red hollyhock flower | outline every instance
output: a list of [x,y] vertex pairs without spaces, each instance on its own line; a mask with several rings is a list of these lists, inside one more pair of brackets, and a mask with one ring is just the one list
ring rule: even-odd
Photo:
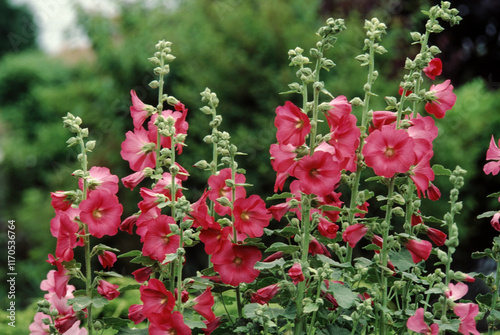
[[[247,195],[244,186],[237,186],[235,190],[235,199],[232,199],[232,193],[231,188],[226,185],[226,180],[231,180],[232,176],[232,172],[230,168],[226,168],[219,171],[219,174],[210,176],[208,180],[208,184],[210,188],[208,195],[209,199],[214,202],[214,208],[217,213],[222,216],[230,214],[231,208],[223,206],[215,200],[221,197],[225,197],[229,199],[229,201],[235,200],[239,198],[243,198]],[[246,178],[243,174],[235,173],[235,183],[240,184],[245,183]]]
[[236,286],[242,283],[251,283],[258,276],[260,272],[254,268],[256,262],[261,260],[262,256],[257,247],[253,246],[248,246],[233,244],[226,240],[222,244],[219,250],[212,255],[212,262],[214,265],[214,270],[220,274],[222,282],[229,285]]
[[134,171],[141,171],[147,167],[154,168],[156,164],[156,155],[155,151],[156,147],[156,137],[151,136],[150,133],[142,127],[131,131],[126,132],[126,140],[122,142],[121,147],[122,149],[120,153],[123,159],[129,162],[130,168]]
[[247,198],[240,198],[236,200],[235,199],[233,213],[235,218],[234,222],[234,226],[237,232],[248,235],[251,238],[263,236],[263,228],[268,226],[272,215],[268,213],[264,201],[257,195],[252,195]]
[[232,231],[232,227],[227,227],[221,228],[219,223],[215,223],[215,224],[206,229],[204,229],[200,232],[199,239],[204,243],[205,247],[205,252],[209,255],[216,253],[220,248],[223,242],[227,240]]
[[427,112],[434,115],[437,118],[444,118],[446,111],[450,110],[454,105],[456,101],[456,96],[453,92],[453,87],[450,83],[450,80],[446,80],[446,81],[440,84],[436,85],[431,85],[430,89],[430,93],[434,95],[436,99],[429,102],[424,107]]
[[193,300],[197,303],[192,308],[199,314],[209,321],[213,321],[216,317],[212,309],[215,301],[211,292],[211,287],[207,287],[203,293]]
[[413,262],[416,264],[423,260],[427,260],[432,250],[432,245],[430,242],[423,240],[419,241],[411,239],[406,244],[405,242],[405,246],[409,251],[411,255]]
[[417,193],[420,199],[421,195],[425,196],[425,192],[428,190],[430,182],[434,179],[435,175],[430,165],[430,159],[433,154],[431,150],[427,155],[420,160],[417,165],[414,166],[411,170],[410,177],[413,181],[417,189]]
[[172,293],[167,290],[162,282],[157,279],[152,278],[149,281],[147,286],[140,286],[140,298],[143,303],[143,309],[142,311],[143,315],[149,318],[156,314],[166,317],[173,311],[175,304],[175,299]]
[[[90,191],[98,189],[99,190],[104,190],[112,194],[116,194],[119,188],[118,185],[119,180],[117,176],[111,174],[108,168],[104,167],[92,166],[88,172],[90,176],[87,180],[88,185]],[[83,191],[83,179],[79,179],[79,186]]]
[[430,200],[435,201],[439,199],[441,195],[440,190],[431,182],[429,182],[429,186],[427,190],[427,195]]
[[51,192],[50,197],[51,195],[51,203],[52,207],[56,210],[65,211],[69,208],[71,207],[72,203],[73,202],[68,199],[68,195],[63,191],[59,191],[55,192]]
[[368,212],[368,207],[371,205],[366,201],[361,205],[356,206],[356,208],[365,212],[367,213],[355,213],[354,216],[357,217],[364,218]]
[[404,173],[408,171],[415,161],[414,147],[414,143],[412,139],[404,129],[395,129],[394,125],[382,126],[381,130],[376,130],[369,135],[363,148],[362,152],[365,157],[365,161],[368,166],[373,168],[376,175],[390,178],[396,173]]
[[202,330],[204,334],[205,335],[209,335],[216,329],[217,329],[222,322],[220,317],[216,317],[215,319],[211,321],[205,320],[204,323],[206,324],[207,328]]
[[275,296],[278,291],[279,287],[278,284],[274,284],[267,286],[257,290],[257,291],[251,294],[251,303],[258,303],[262,305],[268,304],[271,299]]
[[104,268],[109,267],[107,268],[111,268],[116,261],[117,260],[117,256],[112,252],[108,251],[103,251],[102,254],[98,254],[98,259],[101,264],[103,267]]
[[122,182],[125,187],[130,188],[130,190],[133,190],[145,177],[144,171],[142,170],[137,172],[136,172],[125,177],[121,179]]
[[424,308],[420,308],[416,310],[415,315],[410,317],[407,321],[406,325],[408,329],[419,334],[432,335],[439,335],[439,327],[435,322],[430,326],[427,325],[424,320]]
[[135,214],[128,217],[123,221],[119,227],[120,230],[128,233],[131,234],[133,233],[133,228],[137,221],[138,215]]
[[57,298],[61,299],[67,295],[68,287],[71,287],[71,285],[67,285],[70,278],[67,274],[68,271],[61,266],[57,270],[50,270],[47,275],[47,279],[42,281],[40,285],[40,289],[47,292],[55,294]]
[[329,110],[326,112],[330,115],[335,114],[340,116],[341,115],[347,115],[351,113],[352,109],[352,107],[345,96],[341,95],[330,101],[329,105],[333,108]]
[[435,58],[430,61],[428,66],[423,69],[423,71],[426,75],[426,76],[432,80],[434,80],[436,76],[440,75],[442,72],[442,63],[441,59],[437,58]]
[[296,147],[290,144],[285,145],[283,144],[273,144],[270,146],[271,164],[273,168],[277,173],[276,181],[274,187],[274,192],[276,192],[283,189],[284,184],[289,175],[293,175],[293,172],[297,163],[295,159],[297,156]]
[[61,212],[60,219],[60,225],[57,238],[56,251],[56,257],[57,257],[64,261],[69,262],[74,259],[74,254],[73,250],[77,244],[77,237],[76,235],[79,229],[79,225],[75,221],[71,220],[65,212]]
[[272,254],[265,258],[262,262],[272,262],[276,260],[284,257],[284,253],[280,251],[279,251]]
[[460,319],[459,333],[466,335],[472,334],[476,335],[480,335],[476,328],[476,324],[475,319],[479,312],[479,308],[477,304],[471,303],[458,303],[453,306],[454,312]]
[[79,208],[69,207],[66,211],[56,210],[55,218],[51,219],[50,226],[51,235],[57,238],[59,234],[59,232],[61,225],[61,218],[64,214],[68,216],[70,220],[74,221],[76,217],[80,215],[80,211],[81,212]]
[[428,226],[426,232],[428,237],[437,245],[435,246],[443,246],[446,241],[447,235],[443,232],[437,229],[429,227]]
[[132,272],[132,274],[137,282],[140,283],[142,283],[148,280],[153,272],[153,271],[151,267],[144,267],[142,268],[141,268]]
[[365,225],[360,223],[357,223],[348,227],[347,227],[342,236],[344,242],[348,242],[349,246],[352,248],[354,248],[361,238],[365,235],[368,230],[368,226]]
[[171,216],[161,215],[160,216],[152,220],[148,223],[148,230],[145,236],[142,251],[143,255],[148,256],[152,259],[162,262],[167,254],[171,254],[176,252],[180,245],[180,236],[173,234],[170,229],[169,224],[175,224],[175,221]]
[[488,148],[486,156],[486,160],[491,161],[487,163],[486,163],[483,168],[484,173],[488,175],[488,174],[497,175],[500,171],[500,150],[496,143],[495,142],[493,135],[492,136],[490,142],[489,148]]
[[168,335],[172,334],[179,335],[191,335],[192,333],[191,329],[184,323],[183,316],[180,312],[176,311],[171,314],[163,315],[154,315],[148,318],[151,323],[148,329],[149,335]]
[[328,153],[320,151],[315,151],[312,156],[306,156],[301,159],[295,169],[295,177],[300,181],[300,190],[307,194],[314,194],[318,196],[324,196],[331,193],[340,180],[341,172],[338,163],[334,161],[332,155]]
[[138,324],[145,320],[146,318],[142,313],[143,305],[135,304],[134,304],[129,307],[128,319],[129,318],[134,324]]
[[139,129],[150,114],[146,110],[147,105],[142,102],[137,96],[136,92],[132,89],[130,92],[131,95],[132,105],[130,108],[131,118],[132,116],[134,127],[135,129]]
[[336,224],[331,222],[326,219],[322,218],[319,218],[318,229],[321,235],[325,237],[330,239],[334,239],[336,237],[339,226]]
[[292,280],[295,285],[296,285],[300,282],[304,281],[305,279],[304,274],[303,276],[302,268],[300,263],[296,263],[289,269],[288,274]]
[[393,124],[397,119],[397,113],[389,111],[373,111],[372,114],[372,119],[371,121],[373,126],[369,126],[369,133],[372,133],[374,130],[378,129],[380,130],[382,126],[387,125]]
[[296,147],[303,145],[305,142],[305,138],[309,133],[311,129],[310,121],[307,115],[300,110],[299,108],[289,101],[287,101],[284,106],[278,106],[276,109],[276,117],[274,123],[277,129],[276,137],[279,143],[284,144],[290,144]]
[[309,244],[308,251],[312,256],[314,256],[318,254],[320,254],[324,255],[328,257],[331,257],[331,255],[325,245],[321,243],[314,238],[312,238]]
[[106,235],[112,236],[116,234],[121,223],[121,217],[123,210],[122,206],[115,195],[105,191],[99,190],[95,190],[89,194],[88,198],[82,201],[79,207],[81,208],[80,218],[83,223],[87,224],[91,235],[100,238]]
[[98,293],[105,298],[110,301],[114,299],[119,296],[120,292],[116,289],[120,286],[119,285],[115,285],[108,282],[104,280],[99,280],[99,283],[97,289]]
[[192,204],[190,212],[188,214],[193,220],[192,228],[203,227],[205,230],[215,224],[213,217],[208,214],[208,207],[206,203],[206,199],[209,193],[205,190],[199,200]]

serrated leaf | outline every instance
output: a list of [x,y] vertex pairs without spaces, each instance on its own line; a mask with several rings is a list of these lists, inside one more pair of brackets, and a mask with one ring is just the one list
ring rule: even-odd
[[444,323],[439,320],[436,320],[437,325],[438,324],[440,332],[443,331],[447,330],[455,332],[457,332],[459,328],[461,322],[460,319],[453,319],[448,323]]
[[432,169],[435,175],[438,175],[451,176],[452,173],[451,170],[445,168],[441,165],[437,164],[434,164],[432,167]]
[[285,265],[285,260],[282,258],[269,262],[257,262],[254,267],[255,269],[260,270],[271,269],[275,267],[283,267],[284,263]]
[[284,243],[280,242],[274,242],[269,248],[264,251],[266,252],[273,253],[279,251],[290,254],[291,253],[298,251],[300,248],[299,246],[293,245],[288,245]]
[[492,295],[491,293],[487,293],[485,294],[478,294],[476,297],[476,301],[480,304],[486,305],[487,306],[491,306],[492,299]]
[[266,198],[267,201],[283,199],[290,198],[294,197],[293,196],[293,194],[288,192],[286,192],[279,194],[275,194],[271,196]]
[[91,299],[87,296],[80,296],[82,297],[77,297],[69,299],[68,300],[68,304],[72,305],[73,309],[75,312],[80,311],[89,306],[91,302]]

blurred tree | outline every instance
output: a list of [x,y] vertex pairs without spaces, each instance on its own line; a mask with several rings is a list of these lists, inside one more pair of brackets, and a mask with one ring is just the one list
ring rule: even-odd
[[34,22],[32,13],[25,7],[12,5],[9,0],[0,0],[0,58],[8,53],[19,53],[17,52],[36,46],[36,36],[38,29]]

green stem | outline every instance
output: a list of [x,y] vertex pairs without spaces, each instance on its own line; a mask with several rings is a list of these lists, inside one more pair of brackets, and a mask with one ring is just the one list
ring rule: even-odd
[[[497,259],[497,266],[495,279],[495,283],[493,289],[493,294],[490,312],[496,310],[496,304],[499,297],[500,276],[500,261],[499,263]],[[492,335],[493,333],[495,321],[492,321],[488,323],[488,335]]]
[[381,274],[382,294],[382,298],[380,318],[380,335],[387,334],[386,323],[386,319],[385,310],[387,309],[388,301],[388,291],[387,278],[385,270],[387,268],[388,260],[388,240],[391,223],[390,225],[392,214],[393,198],[394,189],[395,177],[391,177],[388,189],[388,196],[386,214],[384,222],[382,224],[383,234],[383,238],[382,249],[380,253],[381,260]]
[[[308,335],[314,335],[315,333],[315,327],[314,325],[317,312],[317,311],[318,310],[314,311],[311,318],[310,327],[308,333]],[[316,301],[319,299],[321,292],[321,285],[322,281],[320,277],[319,280],[317,282],[317,289],[315,301]]]

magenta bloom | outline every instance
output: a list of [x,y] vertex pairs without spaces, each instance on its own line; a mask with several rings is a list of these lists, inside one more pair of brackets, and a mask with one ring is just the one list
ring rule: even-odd
[[98,255],[98,259],[101,264],[104,268],[109,267],[107,268],[111,268],[116,261],[117,260],[117,256],[112,252],[108,251],[103,251],[103,253]]
[[251,238],[263,236],[263,228],[268,226],[272,215],[268,213],[264,201],[257,195],[252,195],[247,198],[240,198],[235,200],[233,213],[235,218],[234,222],[234,226],[237,232],[245,234]]
[[146,318],[142,313],[143,305],[136,304],[132,304],[129,308],[128,318],[135,324],[138,324],[145,320]]
[[261,260],[262,256],[258,248],[254,246],[248,246],[233,244],[226,240],[222,244],[219,250],[212,255],[212,262],[214,265],[214,270],[219,273],[223,283],[234,286],[237,286],[241,283],[249,283],[253,282],[260,272],[254,268],[256,262]]
[[347,227],[342,236],[344,242],[348,242],[349,246],[352,248],[356,247],[355,246],[364,236],[368,230],[368,226],[365,225],[360,223],[357,223],[348,227]]
[[430,326],[430,327],[425,323],[424,318],[424,308],[420,308],[416,310],[415,315],[410,317],[407,321],[406,325],[408,329],[419,334],[431,335],[435,335],[439,334],[439,326],[435,323]]
[[[208,184],[210,188],[208,195],[209,199],[214,202],[214,208],[216,212],[220,215],[226,215],[230,214],[231,209],[229,207],[223,206],[215,200],[221,197],[225,197],[229,199],[229,201],[235,200],[239,198],[244,198],[246,194],[245,188],[241,186],[236,186],[235,193],[235,199],[232,199],[232,193],[231,188],[226,185],[226,180],[230,180],[232,177],[232,172],[230,168],[226,168],[219,171],[219,174],[210,176],[208,180]],[[235,173],[235,183],[240,184],[245,183],[246,178],[243,174]]]
[[[174,125],[175,131],[175,135],[182,134],[187,134],[189,124],[185,121],[187,114],[187,109],[183,108],[182,112],[178,110],[174,111],[169,110],[165,110],[161,113],[164,118],[172,117],[175,121]],[[154,124],[159,114],[154,114],[148,124],[148,128],[150,133],[150,138],[157,139],[157,128]],[[171,148],[171,137],[161,136],[161,141],[160,143],[163,148]],[[176,149],[181,155],[183,147],[181,143],[176,143]]]
[[116,289],[120,286],[112,284],[104,280],[99,280],[99,284],[97,288],[98,293],[105,298],[110,301],[114,299],[119,296],[120,292]]
[[427,155],[422,158],[411,170],[410,177],[413,181],[417,189],[417,193],[419,198],[423,195],[425,198],[425,192],[429,189],[430,181],[434,180],[435,175],[430,165],[430,159],[433,153],[430,150]]
[[428,237],[438,246],[443,246],[446,241],[447,235],[443,232],[437,229],[429,227],[427,227],[427,231],[426,232]]
[[302,268],[300,263],[296,263],[289,269],[288,274],[292,280],[295,285],[296,285],[300,282],[304,281],[305,279],[304,274],[303,276]]
[[121,179],[122,182],[124,186],[133,190],[145,177],[144,171],[138,171],[125,177]]
[[459,331],[462,334],[467,335],[472,334],[476,335],[480,335],[476,328],[475,318],[479,312],[479,308],[477,304],[471,303],[456,303],[453,308],[455,314],[460,318],[460,322]]
[[365,158],[366,164],[374,170],[375,174],[386,178],[390,178],[396,173],[403,173],[407,172],[415,161],[414,144],[413,140],[405,130],[401,129],[397,129],[392,125],[382,126],[380,130],[375,130],[367,137],[365,146],[363,148],[362,152]]
[[296,147],[303,145],[305,142],[305,138],[309,133],[311,129],[310,121],[307,115],[291,102],[287,101],[284,106],[277,106],[276,111],[277,116],[274,123],[277,129],[276,137],[280,144],[290,144]]
[[209,255],[216,253],[219,249],[224,241],[227,240],[229,235],[232,231],[232,227],[227,227],[221,228],[219,223],[215,223],[215,224],[201,231],[199,236],[200,240],[204,243],[205,247],[205,252]]
[[183,316],[180,312],[176,311],[172,313],[165,315],[154,315],[149,318],[151,323],[148,329],[148,333],[151,335],[168,335],[172,334],[179,335],[191,335],[192,333],[191,329],[184,323]]
[[81,212],[80,217],[83,223],[87,224],[91,235],[100,238],[106,235],[112,236],[116,234],[121,223],[121,217],[123,209],[116,196],[106,191],[96,190],[89,194],[88,199],[82,201],[80,205]]
[[437,99],[427,103],[424,108],[427,112],[434,115],[437,118],[444,118],[446,111],[450,110],[454,105],[456,101],[456,96],[453,92],[453,87],[450,83],[450,80],[446,80],[446,81],[440,84],[436,85],[431,85],[430,92],[433,93],[436,98]]
[[273,284],[268,286],[267,286],[257,290],[257,291],[251,294],[251,302],[254,303],[258,303],[262,305],[268,304],[271,299],[275,296],[278,291],[279,287],[278,284]]
[[52,207],[56,210],[56,213],[59,209],[61,211],[66,211],[67,209],[71,207],[72,203],[73,202],[68,199],[67,193],[66,195],[64,191],[59,191],[55,192],[51,192],[50,197],[51,195],[51,203]]
[[142,283],[148,280],[153,272],[153,269],[150,267],[143,267],[139,269],[132,272],[132,276],[133,275],[135,280],[139,283]]
[[426,75],[426,76],[432,80],[434,80],[436,76],[440,75],[442,72],[442,63],[441,59],[437,58],[435,58],[430,61],[428,66],[427,67],[423,69],[423,71]]
[[318,229],[321,235],[328,238],[333,239],[336,237],[339,226],[336,224],[331,222],[324,218],[319,218]]
[[71,220],[65,212],[60,212],[60,225],[57,238],[56,251],[56,256],[62,260],[68,262],[74,259],[74,254],[73,250],[77,245],[77,237],[76,235],[79,229],[79,225],[75,221]]
[[500,231],[500,212],[498,212],[494,214],[490,222],[493,228],[497,230],[498,231]]
[[148,318],[149,318],[153,315],[158,314],[161,316],[167,316],[173,311],[175,304],[175,299],[172,293],[167,290],[162,282],[157,279],[149,279],[148,286],[140,286],[140,298],[143,303],[143,307],[142,314]]
[[142,125],[149,115],[149,114],[146,110],[146,104],[143,103],[137,96],[136,92],[132,89],[130,92],[131,95],[132,105],[130,109],[131,116],[133,120],[134,128],[137,129],[141,128]]
[[274,187],[274,191],[282,190],[285,182],[289,175],[293,175],[293,172],[297,163],[295,159],[297,155],[296,151],[296,147],[290,144],[285,145],[281,144],[272,144],[270,147],[271,162],[273,169],[277,172],[276,181]]
[[130,168],[134,171],[141,171],[146,167],[154,168],[156,164],[156,155],[155,151],[156,147],[156,137],[153,136],[142,127],[131,131],[126,132],[126,140],[122,142],[121,147],[122,149],[120,153],[123,159],[129,162]]
[[[90,177],[86,180],[89,186],[89,190],[96,190],[94,189],[104,190],[112,194],[116,194],[118,191],[118,184],[119,180],[116,175],[112,175],[107,167],[92,166],[89,171]],[[83,179],[79,179],[79,186],[83,191]]]
[[315,151],[313,155],[303,157],[299,162],[295,170],[295,177],[300,181],[300,190],[307,194],[314,194],[318,196],[324,196],[330,194],[334,189],[340,180],[341,174],[338,163],[334,161],[331,154],[321,151]]
[[498,146],[496,144],[493,135],[492,136],[490,142],[489,148],[488,148],[486,156],[486,160],[491,161],[484,165],[483,170],[485,174],[490,174],[497,175],[500,171],[500,150]]
[[199,296],[193,300],[197,303],[192,308],[199,314],[209,321],[213,321],[216,317],[212,309],[215,301],[211,292],[211,287],[207,287],[205,291]]
[[148,223],[148,230],[144,238],[144,242],[142,251],[145,256],[148,256],[152,259],[162,262],[167,254],[175,253],[179,247],[180,243],[180,237],[172,233],[168,224],[175,224],[175,221],[171,216],[161,215]]
[[369,127],[369,133],[371,133],[376,129],[380,129],[382,126],[387,125],[394,123],[397,119],[397,113],[389,111],[373,111],[372,116],[372,124],[374,125]]
[[405,245],[406,247],[409,251],[411,255],[413,262],[416,264],[423,260],[427,260],[428,256],[429,257],[432,250],[432,244],[429,242],[424,240],[418,241],[413,239],[408,241]]

